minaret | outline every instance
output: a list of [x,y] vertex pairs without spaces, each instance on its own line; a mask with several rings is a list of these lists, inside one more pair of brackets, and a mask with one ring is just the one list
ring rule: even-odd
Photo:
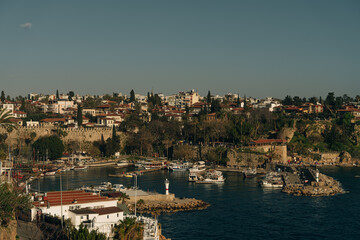
[[169,195],[169,181],[167,178],[165,181],[166,195]]

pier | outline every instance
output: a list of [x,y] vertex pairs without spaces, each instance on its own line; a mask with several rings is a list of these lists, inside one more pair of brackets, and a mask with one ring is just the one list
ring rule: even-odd
[[137,175],[142,175],[144,173],[148,173],[158,171],[163,169],[161,168],[155,168],[153,169],[147,169],[135,171],[120,173],[122,174],[108,174],[109,177],[127,177]]

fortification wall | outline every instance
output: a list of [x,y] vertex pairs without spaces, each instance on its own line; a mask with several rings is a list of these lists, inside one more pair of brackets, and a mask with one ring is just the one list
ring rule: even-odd
[[266,145],[262,146],[250,147],[249,150],[259,153],[251,153],[239,152],[235,150],[228,151],[228,156],[227,156],[229,160],[227,166],[232,167],[249,166],[247,165],[254,166],[254,167],[264,162],[265,159],[267,159],[267,156],[265,156],[268,152],[272,152],[272,158],[273,162],[286,163],[287,159],[287,149],[286,145],[274,146],[269,145]]
[[[79,129],[67,128],[60,128],[61,131],[63,131],[64,135],[62,139],[64,143],[72,141],[87,142],[92,142],[97,141],[101,139],[102,134],[105,140],[112,136],[112,128],[97,128],[89,129],[83,128]],[[35,141],[40,137],[52,135],[58,128],[52,127],[18,127],[18,128],[9,133],[8,134],[4,128],[0,128],[0,133],[7,133],[8,135],[6,142],[8,144],[13,145],[17,144],[18,140],[23,140],[31,138],[32,133],[35,133],[36,137],[32,140]],[[123,132],[117,132],[117,135],[123,137]]]

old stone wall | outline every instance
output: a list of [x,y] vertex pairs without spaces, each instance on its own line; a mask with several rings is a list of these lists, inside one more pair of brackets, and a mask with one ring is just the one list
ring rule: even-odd
[[[174,201],[175,197],[175,194],[171,193],[169,195],[161,194],[156,194],[144,195],[138,196],[136,197],[136,201],[143,199],[145,201],[156,201],[163,202],[170,201]],[[135,201],[135,197],[133,196],[132,195],[128,201],[131,203],[134,203]]]
[[268,145],[251,147],[247,148],[252,152],[241,152],[237,150],[232,150],[228,151],[228,155],[227,156],[229,160],[227,164],[228,167],[235,167],[235,168],[243,166],[250,166],[255,167],[259,164],[262,164],[268,157],[270,154],[272,157],[272,162],[286,163],[287,159],[287,145],[274,146]]
[[[92,142],[97,141],[101,139],[102,134],[105,140],[112,136],[112,128],[97,128],[89,129],[83,128],[79,129],[65,128],[59,128],[65,135],[62,139],[65,143],[71,141],[88,142]],[[12,145],[16,145],[19,139],[30,139],[31,134],[35,132],[36,136],[33,140],[36,141],[39,137],[48,136],[54,133],[58,129],[53,127],[19,127],[10,133],[8,133],[8,138],[6,139],[6,143]],[[0,133],[7,133],[4,128],[0,128]],[[121,132],[117,132],[117,136],[118,135],[122,137],[123,133]]]
[[17,221],[12,219],[6,228],[0,228],[0,240],[14,240],[16,239],[17,231]]

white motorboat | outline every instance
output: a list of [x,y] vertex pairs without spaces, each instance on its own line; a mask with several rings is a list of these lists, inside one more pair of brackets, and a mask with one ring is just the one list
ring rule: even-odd
[[56,171],[51,170],[46,172],[45,171],[45,176],[54,176],[56,173]]
[[122,161],[118,161],[117,164],[118,167],[126,167],[130,164],[125,160],[120,160]]
[[87,168],[87,166],[75,166],[74,169],[76,171],[82,170],[86,170]]
[[222,172],[215,170],[208,170],[205,175],[204,179],[196,181],[196,183],[203,184],[221,183],[223,183],[225,182],[225,178],[223,177]]
[[260,183],[261,186],[265,188],[281,188],[283,187],[283,183],[281,182],[277,182],[265,180],[262,180]]
[[189,182],[194,182],[202,180],[204,178],[198,173],[190,172],[188,179]]
[[275,172],[270,172],[266,174],[264,178],[260,181],[260,185],[265,188],[282,188],[284,184],[282,179],[281,175]]

